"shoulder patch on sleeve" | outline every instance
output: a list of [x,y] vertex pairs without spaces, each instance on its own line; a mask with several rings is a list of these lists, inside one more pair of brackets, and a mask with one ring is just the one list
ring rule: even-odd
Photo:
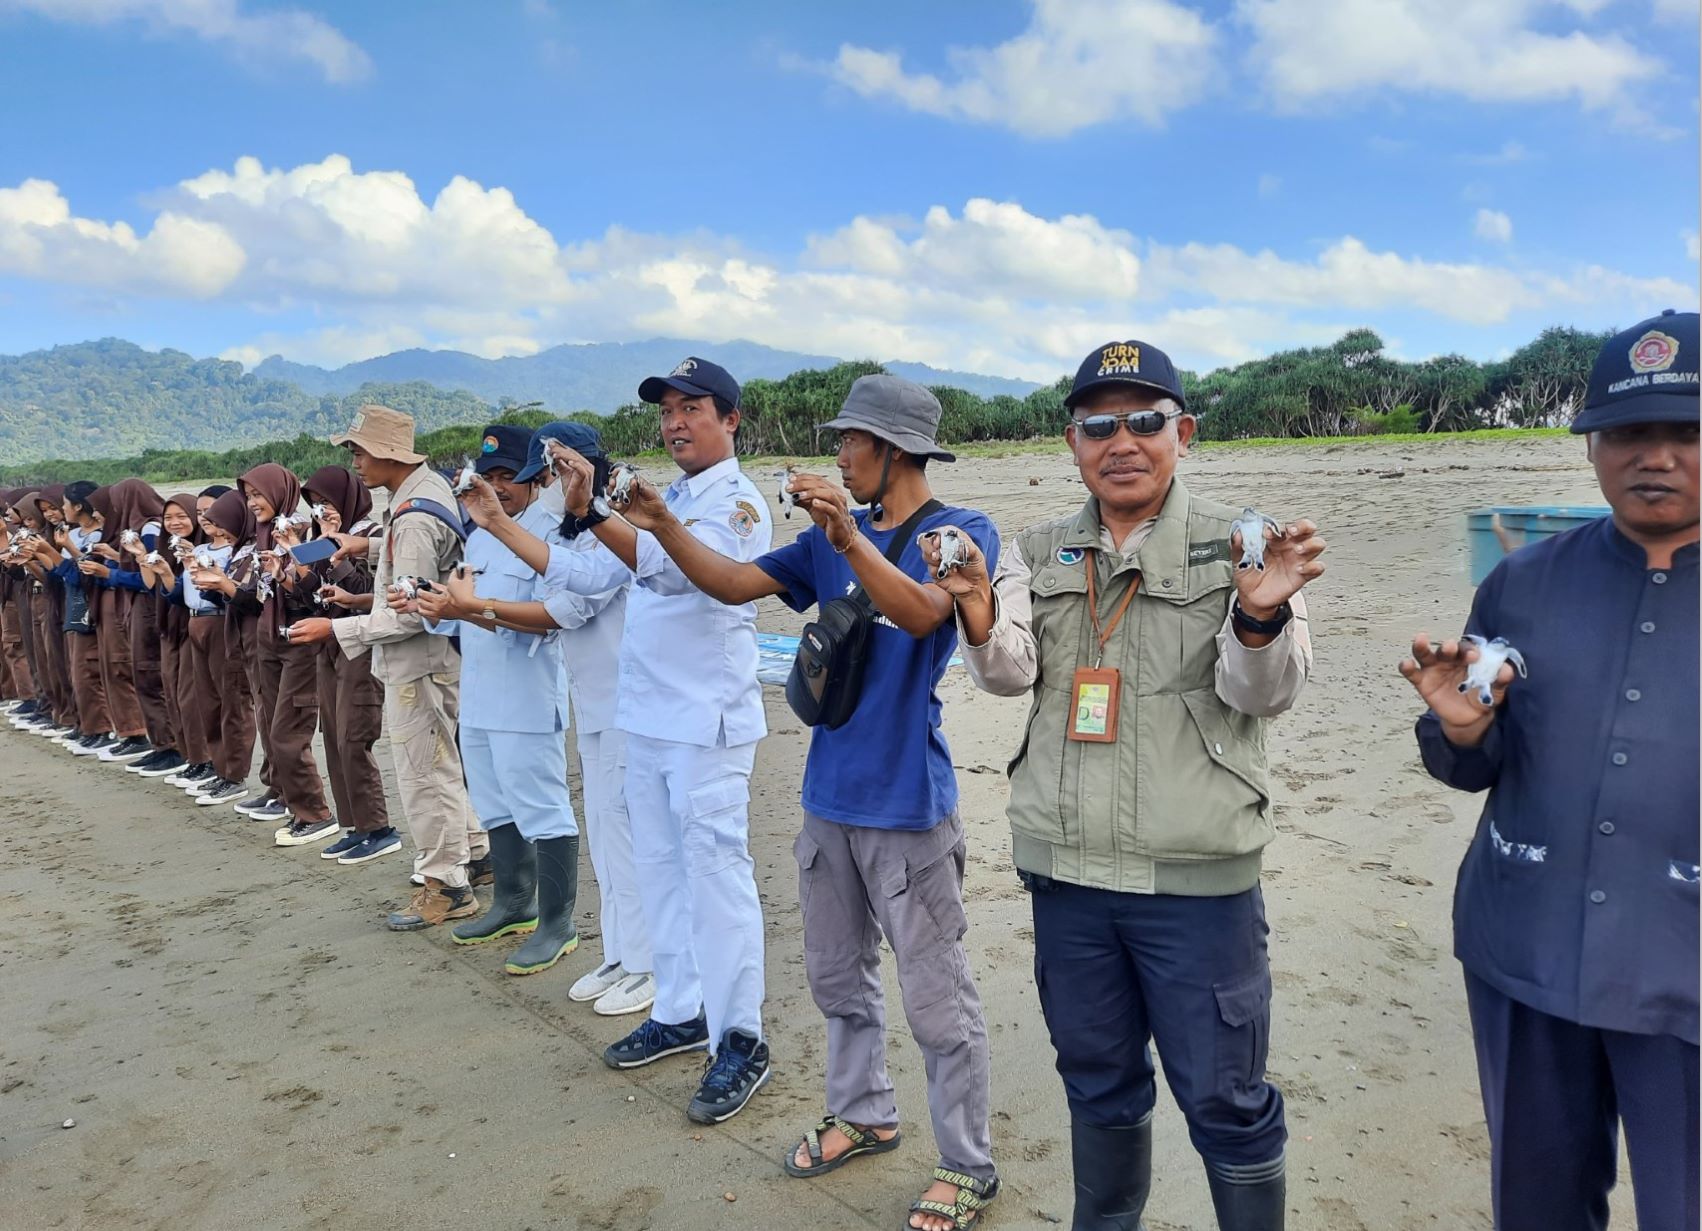
[[739,502],[739,506],[729,516],[729,523],[734,532],[741,538],[748,538],[755,532],[756,522],[746,508],[744,502]]
[[758,508],[752,503],[742,500],[736,501],[736,508],[749,515],[754,524],[761,522],[761,514]]

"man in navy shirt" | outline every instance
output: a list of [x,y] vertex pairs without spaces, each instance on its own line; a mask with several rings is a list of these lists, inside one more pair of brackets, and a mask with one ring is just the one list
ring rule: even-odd
[[842,491],[815,475],[794,475],[788,488],[815,523],[790,544],[747,564],[731,560],[694,539],[649,488],[642,488],[625,515],[657,538],[694,584],[723,603],[740,604],[773,594],[800,612],[863,588],[876,611],[855,713],[839,728],[815,727],[802,783],[803,829],[795,842],[811,992],[828,1022],[827,1113],[784,1162],[794,1177],[819,1176],[860,1155],[887,1152],[898,1145],[898,1113],[884,1055],[885,1021],[878,953],[883,932],[894,951],[908,1024],[926,1059],[930,1108],[940,1162],[929,1188],[912,1207],[909,1226],[934,1231],[968,1228],[998,1189],[990,1151],[988,1045],[981,1005],[961,942],[967,926],[962,900],[965,843],[951,756],[940,730],[941,704],[935,690],[957,646],[951,597],[934,584],[915,536],[956,528],[996,561],[999,537],[986,516],[972,510],[937,506],[921,518],[894,566],[885,555],[908,518],[933,500],[925,472],[929,459],[956,460],[935,442],[941,405],[925,388],[899,378],[879,374],[856,380],[838,417],[823,427],[841,432],[837,463],[852,499],[872,507],[852,514]]
[[1528,677],[1501,665],[1486,705],[1464,679],[1485,648],[1464,639],[1435,646],[1421,633],[1401,671],[1430,706],[1416,726],[1424,765],[1438,779],[1463,790],[1490,792],[1455,890],[1455,950],[1463,965],[1492,1152],[1494,1224],[1503,1231],[1595,1231],[1608,1225],[1608,1192],[1615,1181],[1618,1122],[1624,1122],[1642,1231],[1698,1226],[1698,357],[1698,315],[1668,312],[1614,337],[1599,354],[1574,432],[1588,436],[1588,453],[1613,515],[1511,553],[1485,581],[1475,598],[1466,633],[1491,641],[1502,637],[1521,653]]

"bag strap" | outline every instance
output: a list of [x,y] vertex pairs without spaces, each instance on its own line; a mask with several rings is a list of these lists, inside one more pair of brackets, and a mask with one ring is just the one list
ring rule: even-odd
[[391,521],[402,515],[415,512],[430,515],[450,528],[463,543],[470,535],[463,519],[441,503],[429,499],[416,497],[405,501],[391,511]]
[[[918,526],[928,517],[944,508],[939,500],[931,498],[913,512],[898,529],[893,539],[883,554],[888,561],[896,567],[904,549],[912,539]],[[868,602],[865,589],[860,584],[850,597],[872,609],[872,604]]]

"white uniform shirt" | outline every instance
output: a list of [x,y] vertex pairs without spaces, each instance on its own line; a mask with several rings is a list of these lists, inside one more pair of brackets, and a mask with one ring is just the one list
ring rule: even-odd
[[[618,689],[618,666],[631,575],[622,568],[620,585],[598,594],[583,595],[544,583],[538,595],[562,631],[559,635],[568,672],[575,727],[580,736],[596,734],[615,726]],[[584,530],[570,541],[560,538],[558,526],[542,537],[552,550],[579,553],[606,552],[593,534]]]
[[[638,583],[629,593],[619,663],[616,727],[631,734],[703,747],[736,746],[760,740],[767,732],[757,668],[756,605],[725,606],[696,589],[648,532],[639,530],[635,569],[630,571],[606,548],[578,551],[552,544],[546,580],[549,585],[588,595],[608,591],[629,575]],[[697,539],[715,551],[745,563],[768,552],[773,534],[764,499],[733,457],[695,475],[681,476],[664,491],[665,503]]]

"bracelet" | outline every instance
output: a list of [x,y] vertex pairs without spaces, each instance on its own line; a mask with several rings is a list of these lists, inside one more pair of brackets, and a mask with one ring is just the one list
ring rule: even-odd
[[853,533],[843,548],[834,545],[829,541],[836,553],[842,556],[847,554],[855,544],[860,536],[860,532],[854,523]]

